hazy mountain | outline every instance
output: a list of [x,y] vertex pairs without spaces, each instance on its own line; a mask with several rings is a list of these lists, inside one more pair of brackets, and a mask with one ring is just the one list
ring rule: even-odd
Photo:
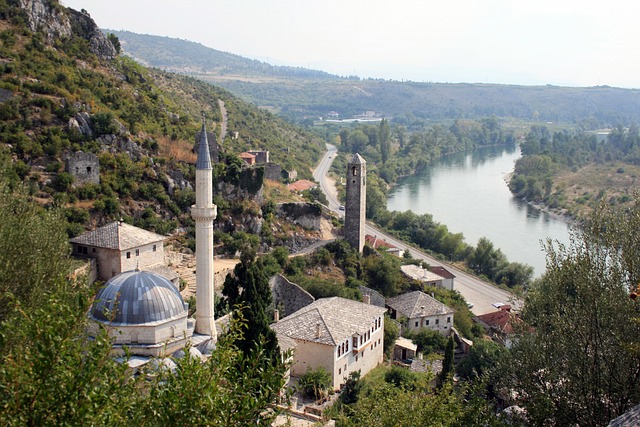
[[640,90],[615,88],[604,86],[584,88],[549,86],[526,86],[487,84],[460,84],[426,83],[351,78],[340,78],[321,71],[289,67],[279,67],[208,48],[199,44],[183,40],[124,32],[114,32],[120,39],[126,53],[151,66],[179,71],[219,85],[258,105],[272,106],[283,115],[298,120],[311,116],[325,116],[331,111],[338,112],[343,119],[368,110],[407,123],[414,118],[431,119],[474,118],[490,116],[509,117],[530,121],[577,123],[586,128],[594,128],[621,123],[640,122]]

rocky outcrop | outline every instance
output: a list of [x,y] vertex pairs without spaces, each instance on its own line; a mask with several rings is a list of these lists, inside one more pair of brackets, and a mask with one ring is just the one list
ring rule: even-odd
[[309,203],[283,203],[276,206],[276,214],[277,216],[295,224],[299,225],[308,230],[320,230],[321,220],[321,209],[318,205]]
[[91,17],[86,11],[79,12],[62,6],[57,2],[46,0],[18,0],[18,6],[26,12],[27,24],[30,30],[34,32],[41,32],[48,44],[52,44],[56,39],[69,37],[76,35],[88,41],[92,52],[103,59],[114,59],[117,54],[115,47],[100,30]]

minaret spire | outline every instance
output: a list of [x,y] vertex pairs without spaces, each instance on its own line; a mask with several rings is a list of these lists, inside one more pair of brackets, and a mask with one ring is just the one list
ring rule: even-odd
[[195,222],[196,234],[196,319],[195,333],[209,335],[214,339],[218,338],[214,320],[214,277],[213,254],[213,222],[217,214],[217,208],[212,201],[212,167],[206,130],[204,111],[202,117],[202,126],[196,164],[196,178],[195,182],[196,202],[191,209],[191,215]]

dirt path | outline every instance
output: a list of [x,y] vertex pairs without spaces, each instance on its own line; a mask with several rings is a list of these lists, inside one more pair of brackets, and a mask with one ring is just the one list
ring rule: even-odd
[[228,119],[227,112],[224,101],[220,99],[218,99],[218,103],[220,110],[222,118],[220,136],[219,144],[222,144],[226,135],[227,129],[227,125]]

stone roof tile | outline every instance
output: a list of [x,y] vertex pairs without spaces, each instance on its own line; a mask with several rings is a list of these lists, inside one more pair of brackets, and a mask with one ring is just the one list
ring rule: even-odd
[[160,242],[164,241],[164,236],[121,222],[115,221],[104,226],[91,231],[86,232],[72,239],[71,243],[110,249],[125,250],[156,242]]
[[413,291],[387,300],[387,305],[402,315],[409,319],[428,316],[454,313],[454,310],[421,291]]
[[386,310],[383,308],[339,297],[318,299],[307,306],[271,325],[278,335],[282,334],[294,339],[320,343],[333,346],[353,336],[362,334],[369,330],[377,317],[383,315]]

